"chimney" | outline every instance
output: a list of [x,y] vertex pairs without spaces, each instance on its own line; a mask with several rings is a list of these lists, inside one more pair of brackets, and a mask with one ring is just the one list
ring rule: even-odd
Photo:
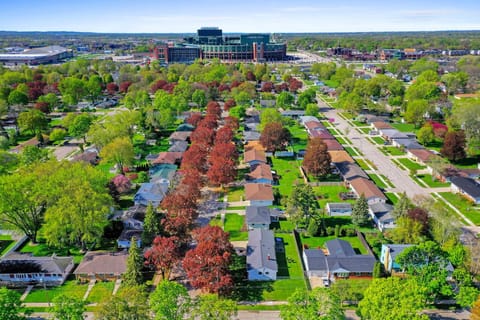
[[267,260],[270,260],[270,254],[267,254]]

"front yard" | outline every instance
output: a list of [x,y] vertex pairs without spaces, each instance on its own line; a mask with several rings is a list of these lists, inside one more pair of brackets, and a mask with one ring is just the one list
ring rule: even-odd
[[[450,184],[446,182],[439,181],[438,179],[434,179],[432,175],[427,174],[423,174],[421,175],[416,175],[414,176],[414,180],[420,180],[430,187],[434,188],[439,187],[446,187],[450,186]],[[419,185],[421,185],[423,186],[420,182]]]
[[470,220],[477,225],[480,225],[480,207],[474,206],[471,202],[459,195],[448,192],[442,192],[438,193],[455,207]]
[[227,201],[229,202],[233,202],[242,201],[244,196],[244,187],[242,186],[238,187],[229,187],[227,193]]
[[405,167],[409,170],[418,170],[425,169],[426,167],[415,162],[407,158],[398,158],[400,159],[395,159],[399,162]]
[[41,303],[50,302],[57,296],[62,294],[67,296],[82,299],[87,290],[88,284],[78,284],[76,280],[67,280],[62,286],[54,287],[47,287],[46,289],[39,287],[32,290],[27,296],[24,302],[28,303],[33,302]]

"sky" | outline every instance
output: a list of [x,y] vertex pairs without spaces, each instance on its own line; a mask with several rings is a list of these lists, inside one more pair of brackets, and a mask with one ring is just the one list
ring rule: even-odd
[[0,30],[17,31],[64,31],[130,33],[193,33],[202,26],[218,26],[225,32],[348,32],[405,31],[464,30],[480,30],[480,1],[476,0],[404,0],[400,1],[336,0],[237,0],[233,1],[203,0],[198,1],[178,0],[38,0],[0,0]]

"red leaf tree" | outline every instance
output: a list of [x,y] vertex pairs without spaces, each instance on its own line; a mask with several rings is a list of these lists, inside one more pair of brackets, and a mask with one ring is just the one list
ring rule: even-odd
[[278,122],[273,122],[266,124],[261,134],[260,139],[260,143],[265,147],[268,152],[273,152],[277,150],[283,150],[287,146],[291,136],[287,128],[284,128],[282,124]]
[[209,155],[209,163],[212,164],[218,159],[221,158],[225,158],[233,161],[236,162],[238,155],[236,148],[234,144],[230,142],[226,143],[223,143],[215,144],[211,151]]
[[153,94],[157,92],[158,90],[163,89],[167,85],[167,81],[163,80],[159,80],[157,81],[151,85],[150,89]]
[[466,140],[465,135],[463,131],[455,131],[457,132],[451,131],[453,132],[447,132],[444,140],[444,144],[441,150],[440,149],[441,154],[451,161],[458,161],[464,159],[466,156],[465,145],[466,147]]
[[112,179],[112,183],[116,190],[119,194],[125,193],[131,190],[131,181],[124,175],[117,175]]
[[302,88],[303,84],[302,82],[293,77],[289,80],[289,88],[288,88],[290,92],[295,93],[301,88]]
[[235,181],[237,174],[236,165],[234,161],[230,159],[222,157],[214,159],[207,173],[207,177],[212,185],[220,185],[222,186],[229,183]]
[[234,135],[232,130],[233,129],[228,126],[223,126],[225,127],[220,128],[216,131],[215,142],[215,144],[218,144],[231,143]]
[[226,101],[225,100],[224,106],[224,110],[227,111],[231,108],[237,105],[236,104],[236,103],[234,99],[230,99]]
[[126,93],[128,92],[128,88],[132,85],[132,82],[130,81],[125,81],[121,83],[119,87],[119,91],[122,93]]
[[215,115],[209,114],[208,114],[198,123],[198,127],[204,127],[212,129],[216,129],[218,125],[218,119]]
[[46,114],[48,114],[50,111],[50,107],[49,103],[45,102],[36,102],[34,106],[34,108]]
[[233,252],[233,247],[229,241],[228,234],[218,227],[207,226],[193,231],[193,237],[197,242],[196,248],[188,251],[183,261],[183,267],[192,286],[201,289],[206,292],[224,295],[228,294],[233,289],[233,282],[232,277],[229,272],[229,267]]
[[198,144],[207,147],[207,149],[212,146],[214,140],[215,131],[212,129],[207,127],[199,126],[192,133],[190,137],[191,141],[194,144]]
[[331,172],[331,157],[328,152],[328,148],[321,138],[316,137],[311,139],[308,141],[304,158],[302,165],[307,173],[317,177],[321,176],[325,176]]
[[163,237],[157,236],[154,240],[151,248],[145,252],[146,265],[154,266],[157,272],[162,275],[162,279],[170,280],[171,271],[180,260],[181,255],[178,245],[178,238],[174,237]]
[[184,154],[181,164],[181,170],[188,170],[190,169],[195,170],[203,174],[207,172],[207,163],[206,163],[208,152],[207,148],[205,146],[198,144],[192,144],[187,150]]
[[199,122],[203,119],[203,117],[200,112],[199,114],[198,112],[196,113],[191,113],[189,117],[188,117],[186,121],[187,123],[196,127],[197,127]]
[[261,91],[264,92],[272,92],[270,91],[274,90],[274,84],[271,82],[263,82],[261,87]]
[[108,93],[108,94],[113,95],[118,92],[119,88],[117,84],[113,82],[111,82],[106,85],[106,89]]
[[232,128],[230,129],[234,131],[238,130],[239,126],[239,119],[235,117],[234,117],[229,116],[224,119],[224,125],[227,127]]
[[206,107],[206,111],[207,115],[213,115],[218,119],[220,118],[222,111],[221,107],[219,103],[215,101],[209,101]]

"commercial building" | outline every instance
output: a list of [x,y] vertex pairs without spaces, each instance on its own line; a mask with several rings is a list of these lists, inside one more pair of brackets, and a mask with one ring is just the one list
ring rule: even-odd
[[0,54],[0,64],[11,65],[35,65],[57,63],[69,58],[73,57],[73,51],[60,46],[48,46],[46,47],[36,48],[32,49],[28,49],[20,53],[16,53]]
[[223,61],[250,61],[257,62],[280,61],[286,59],[286,43],[271,43],[270,35],[254,33],[228,36],[224,35],[221,29],[213,27],[199,29],[196,36],[186,37],[182,43],[176,44],[165,44],[159,46],[155,49],[153,57],[165,63],[180,62],[191,62],[198,58],[207,59],[212,59],[217,58]]

